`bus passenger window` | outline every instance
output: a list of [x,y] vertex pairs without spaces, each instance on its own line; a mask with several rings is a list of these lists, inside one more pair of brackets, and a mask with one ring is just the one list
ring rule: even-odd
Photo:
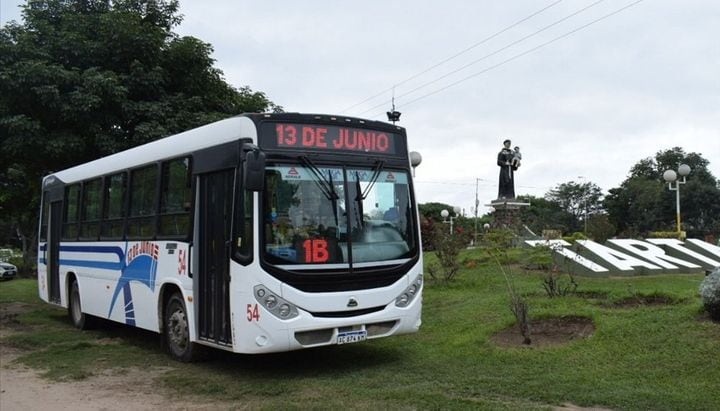
[[67,240],[73,240],[77,239],[78,233],[78,206],[80,194],[80,184],[74,184],[74,185],[67,187],[65,191],[65,210],[62,239]]
[[104,200],[102,232],[101,233],[102,237],[110,239],[119,239],[123,237],[124,219],[125,211],[126,186],[127,174],[123,172],[106,177],[104,193]]
[[130,199],[130,206],[128,222],[128,237],[135,238],[152,238],[155,234],[155,224],[157,167],[154,165],[144,168],[132,171],[131,176]]
[[96,239],[99,235],[100,229],[99,225],[100,213],[101,189],[101,179],[97,179],[84,183],[82,199],[81,213],[82,219],[80,233],[80,237],[84,239]]
[[190,230],[191,181],[190,158],[182,158],[165,162],[162,165],[162,180],[160,212],[160,230],[159,235],[163,236],[184,237],[188,235]]

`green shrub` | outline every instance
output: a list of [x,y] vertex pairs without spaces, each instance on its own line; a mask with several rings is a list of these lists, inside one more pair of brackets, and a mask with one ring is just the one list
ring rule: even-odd
[[587,235],[596,242],[602,244],[616,233],[617,229],[615,225],[610,222],[608,215],[604,214],[597,214],[588,218],[587,227]]
[[449,281],[453,279],[461,267],[459,257],[460,251],[466,248],[471,238],[471,233],[467,232],[459,227],[455,229],[453,233],[449,233],[444,226],[435,226],[431,237],[433,246],[439,265],[439,267],[434,264],[429,264],[427,268],[428,272],[433,279],[442,279],[445,281]]
[[487,249],[488,254],[494,259],[506,282],[508,291],[510,298],[510,302],[509,307],[516,319],[518,328],[523,338],[523,344],[527,345],[531,344],[531,325],[530,308],[526,299],[517,291],[512,278],[504,268],[501,262],[500,256],[507,256],[507,250],[493,249]]
[[537,246],[533,247],[525,248],[526,251],[521,260],[523,268],[530,270],[548,270],[552,268],[553,264],[553,252],[549,247],[541,246]]
[[483,239],[487,246],[491,248],[501,249],[499,250],[506,249],[512,247],[512,243],[514,238],[514,234],[512,230],[506,229],[493,229],[486,233]]
[[587,240],[587,236],[586,236],[581,232],[576,232],[571,235],[562,237],[562,239],[572,244],[577,240]]
[[[561,273],[554,270],[548,270],[543,277],[542,285],[546,293],[549,298],[562,297],[570,295],[576,292],[578,285],[573,276],[574,275]],[[568,280],[564,280],[565,276]]]
[[715,269],[712,273],[705,277],[700,287],[700,294],[705,308],[708,312],[713,320],[720,321],[720,267]]
[[22,256],[14,256],[9,259],[8,263],[15,265],[17,268],[19,278],[20,277],[31,277],[35,275],[37,268],[34,262],[31,264],[26,264]]
[[680,236],[677,231],[652,231],[648,233],[648,237],[651,238],[678,238],[682,240],[684,240],[686,236],[685,232],[684,231],[680,233]]

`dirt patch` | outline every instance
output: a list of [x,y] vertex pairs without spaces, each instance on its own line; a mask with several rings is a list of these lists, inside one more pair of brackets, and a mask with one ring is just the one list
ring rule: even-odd
[[[17,302],[0,304],[0,410],[4,411],[49,409],[74,411],[127,409],[138,410],[201,410],[230,409],[237,406],[230,403],[184,397],[180,398],[175,394],[161,387],[157,381],[164,373],[175,369],[171,367],[128,368],[112,368],[105,370],[97,370],[96,374],[82,380],[56,382],[41,377],[42,371],[29,368],[21,365],[15,361],[19,356],[28,353],[4,342],[5,337],[30,332],[32,328],[19,322],[18,316],[36,309],[34,305]],[[108,345],[120,343],[118,338],[102,338],[97,341],[98,344]]]
[[3,411],[51,408],[61,410],[107,410],[120,408],[144,410],[157,409],[180,409],[180,404],[171,404],[162,396],[151,391],[153,379],[159,375],[158,371],[133,369],[126,372],[105,372],[100,375],[80,381],[60,382],[52,382],[41,378],[38,372],[27,368],[5,363],[8,355],[4,353],[3,364],[0,374],[0,407]]
[[7,347],[0,346],[2,353],[0,369],[0,411],[48,409],[74,411],[129,409],[134,410],[201,410],[230,409],[237,405],[225,402],[209,401],[204,399],[180,398],[159,387],[156,381],[164,373],[174,368],[166,367],[109,369],[79,381],[67,381],[55,382],[42,378],[39,371],[20,366],[13,362],[18,355]]
[[601,305],[606,308],[635,308],[651,306],[673,305],[682,302],[670,296],[662,295],[635,295],[618,300]]
[[491,341],[498,346],[506,348],[516,348],[520,347],[539,348],[550,346],[557,346],[567,344],[573,341],[590,337],[593,333],[595,329],[594,323],[588,317],[571,316],[531,320],[531,344],[527,345],[523,343],[523,338],[518,327],[514,325],[495,334],[491,337]]
[[714,323],[720,325],[720,320],[713,320],[713,319],[707,311],[703,311],[696,317],[697,321],[702,322]]
[[10,303],[0,303],[0,338],[3,338],[9,335],[22,331],[29,330],[28,326],[24,325],[17,319],[18,315],[28,312],[34,307],[32,305],[18,302],[12,302]]
[[603,300],[607,299],[609,294],[607,292],[599,291],[576,291],[570,295],[575,296],[576,296],[580,298],[598,300]]
[[584,407],[578,406],[570,403],[566,403],[561,406],[557,406],[553,407],[553,411],[613,411],[610,409],[598,407],[592,406],[594,407]]

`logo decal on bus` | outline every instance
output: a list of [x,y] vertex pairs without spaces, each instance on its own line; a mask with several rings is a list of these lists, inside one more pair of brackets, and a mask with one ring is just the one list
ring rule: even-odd
[[152,291],[154,291],[155,282],[159,252],[159,246],[155,243],[147,241],[141,241],[134,244],[130,247],[126,249],[126,261],[121,271],[122,273],[114,291],[108,315],[110,317],[115,304],[121,290],[122,290],[124,295],[126,324],[131,325],[135,325],[135,316],[130,285],[130,281],[135,281],[145,285]]
[[287,179],[301,179],[302,177],[295,167],[291,167],[288,171],[285,177]]

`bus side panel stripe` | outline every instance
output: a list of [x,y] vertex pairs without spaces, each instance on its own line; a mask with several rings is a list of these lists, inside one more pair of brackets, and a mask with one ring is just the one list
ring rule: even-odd
[[61,265],[65,265],[79,267],[100,269],[109,270],[122,271],[122,263],[105,262],[97,261],[75,260],[61,259],[60,262]]

